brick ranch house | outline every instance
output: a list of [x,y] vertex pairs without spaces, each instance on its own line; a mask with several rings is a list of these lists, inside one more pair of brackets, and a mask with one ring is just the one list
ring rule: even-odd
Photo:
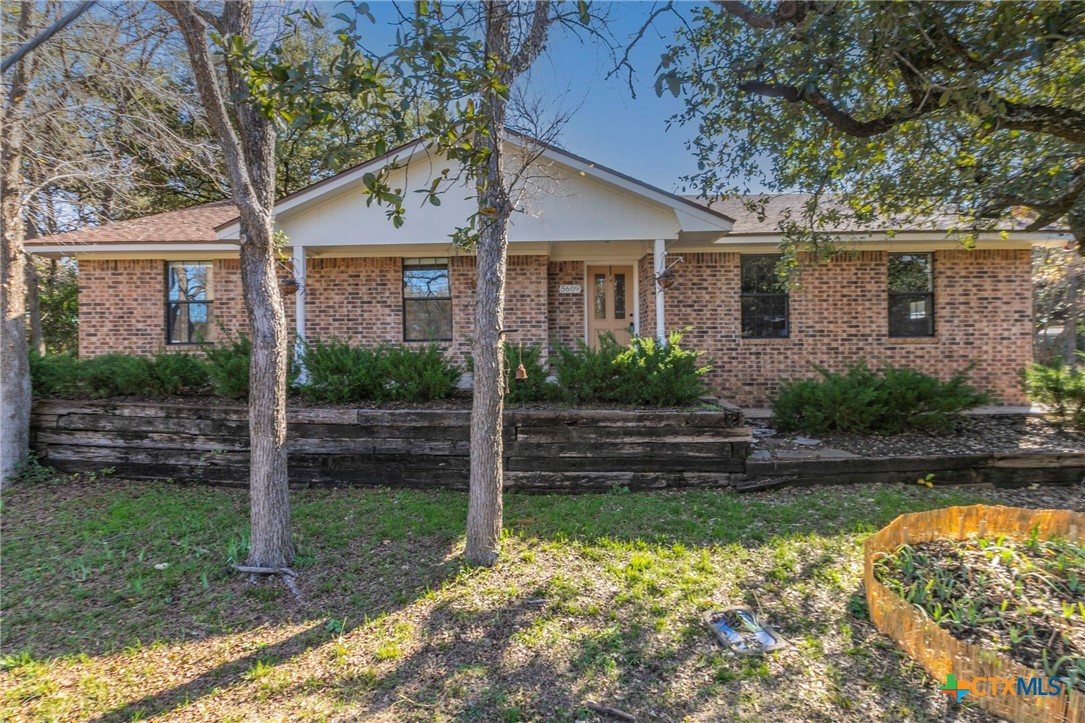
[[[709,385],[724,398],[746,406],[763,406],[782,380],[812,374],[811,362],[837,370],[860,359],[914,367],[943,377],[975,361],[972,379],[1005,403],[1024,403],[1017,372],[1032,359],[1030,254],[1033,245],[1066,243],[1065,234],[1010,229],[981,235],[970,252],[942,226],[844,231],[856,250],[806,272],[800,288],[787,293],[772,276],[781,215],[802,204],[802,196],[775,196],[762,219],[736,200],[708,205],[666,192],[553,147],[541,147],[512,134],[505,141],[509,155],[532,158],[510,230],[506,315],[510,341],[548,346],[594,340],[601,331],[652,336],[692,326],[685,341],[710,361]],[[473,212],[474,200],[464,188],[446,192],[439,206],[408,203],[406,225],[394,230],[382,207],[366,204],[363,176],[388,164],[388,156],[347,170],[279,200],[276,223],[289,239],[282,273],[299,281],[300,292],[285,297],[288,320],[298,337],[345,338],[361,344],[438,341],[460,360],[471,345],[475,258],[450,244],[449,233]],[[33,254],[75,257],[79,268],[79,349],[83,357],[118,351],[151,354],[164,349],[189,350],[246,326],[238,264],[239,230],[233,205],[225,201],[28,241]],[[423,188],[449,164],[415,142],[392,152],[399,166],[390,177],[392,187]],[[657,273],[667,269],[669,289],[657,282]]]

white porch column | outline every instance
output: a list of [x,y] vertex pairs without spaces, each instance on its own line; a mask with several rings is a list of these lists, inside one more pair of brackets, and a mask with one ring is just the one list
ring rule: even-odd
[[667,339],[664,302],[664,291],[661,285],[655,280],[664,269],[666,264],[666,243],[664,239],[655,239],[653,250],[653,282],[655,293],[656,328],[656,337],[661,343]]
[[298,290],[295,295],[295,328],[296,332],[295,349],[295,357],[299,366],[299,372],[298,381],[302,383],[308,382],[308,374],[304,361],[305,319],[305,305],[307,288],[306,283],[307,268],[306,251],[305,246],[294,244],[293,249],[293,272],[294,278],[298,285]]

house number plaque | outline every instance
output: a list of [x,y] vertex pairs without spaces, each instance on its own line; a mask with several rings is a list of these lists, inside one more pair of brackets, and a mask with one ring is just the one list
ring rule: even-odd
[[578,294],[582,293],[582,286],[578,284],[564,284],[559,286],[559,294]]

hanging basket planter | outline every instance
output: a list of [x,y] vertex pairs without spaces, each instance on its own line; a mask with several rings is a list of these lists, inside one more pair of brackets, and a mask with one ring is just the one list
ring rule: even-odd
[[[1046,673],[1031,668],[996,650],[971,644],[955,637],[915,606],[907,602],[876,579],[875,562],[883,556],[891,555],[902,545],[915,545],[939,540],[962,541],[977,536],[992,539],[1003,535],[1006,539],[1024,542],[1034,534],[1043,539],[1057,537],[1079,542],[1085,539],[1085,514],[1063,510],[1033,510],[996,506],[975,505],[967,507],[955,507],[902,515],[865,541],[864,582],[871,620],[879,630],[890,637],[927,670],[949,694],[954,695],[959,685],[980,679],[1047,679]],[[1026,694],[987,694],[987,689],[957,697],[976,704],[990,712],[1021,723],[1085,723],[1085,695],[1068,686],[1058,695]]]
[[286,295],[293,295],[297,293],[299,289],[299,283],[293,276],[289,276],[281,281],[280,286],[282,293]]

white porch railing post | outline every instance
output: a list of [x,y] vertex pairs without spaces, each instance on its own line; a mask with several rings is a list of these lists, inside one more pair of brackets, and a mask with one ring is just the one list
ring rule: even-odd
[[298,291],[295,295],[295,327],[296,335],[294,351],[299,370],[298,381],[302,383],[308,382],[308,373],[304,362],[305,338],[305,318],[306,310],[305,306],[307,287],[306,283],[307,269],[306,247],[296,244],[293,247],[293,272],[294,278],[298,285]]
[[655,239],[653,250],[653,283],[655,292],[656,336],[660,342],[665,342],[667,337],[666,330],[664,299],[665,294],[661,285],[655,280],[664,269],[666,264],[666,243],[664,239]]

